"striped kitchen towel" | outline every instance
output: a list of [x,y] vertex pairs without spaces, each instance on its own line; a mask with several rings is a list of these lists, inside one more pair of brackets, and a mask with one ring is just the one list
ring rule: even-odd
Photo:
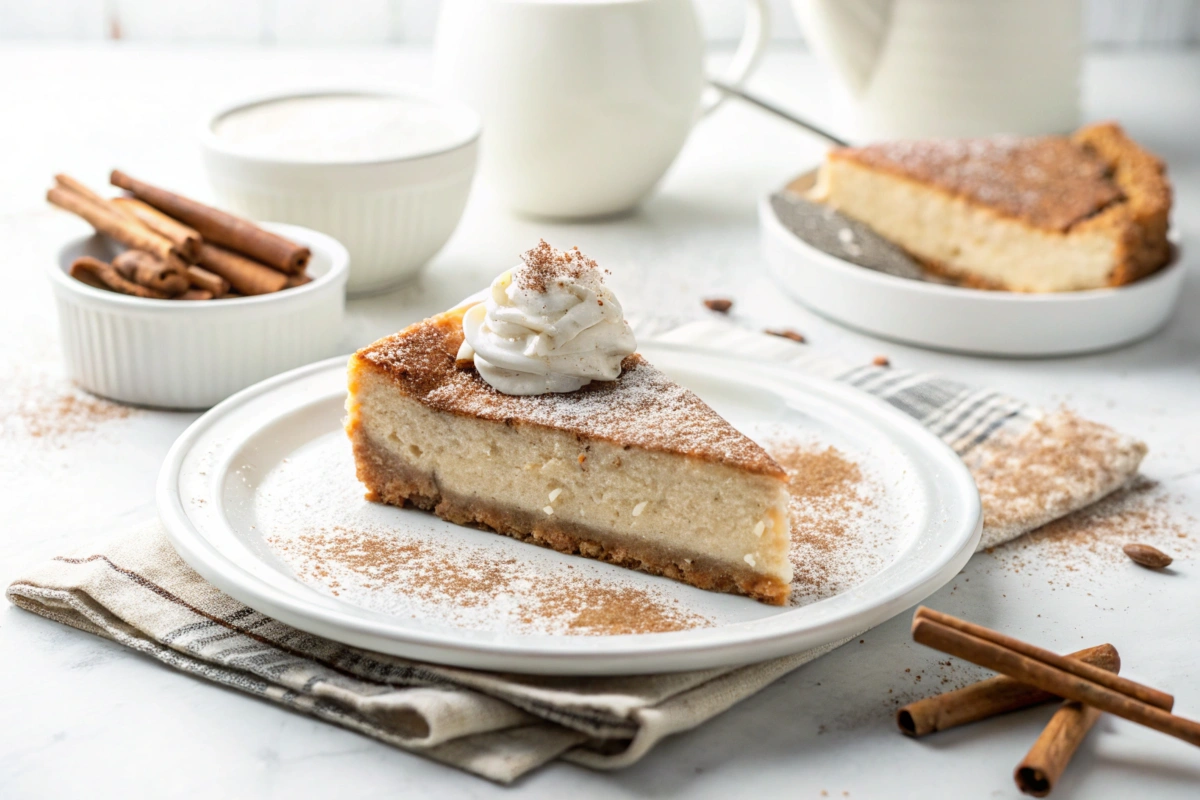
[[[45,617],[111,639],[180,670],[251,694],[505,784],[556,758],[600,769],[616,769],[636,762],[667,735],[694,728],[842,642],[760,664],[665,675],[575,678],[497,674],[419,663],[349,647],[289,627],[239,603],[208,584],[177,556],[155,520],[102,545],[40,565],[7,587],[12,603]],[[715,348],[722,353],[767,360],[851,384],[885,400],[926,425],[961,454],[977,479],[986,513],[982,547],[990,547],[1089,504],[1124,484],[1134,475],[1145,452],[1144,444],[1064,411],[1047,413],[992,391],[975,389],[946,378],[872,366],[851,366],[831,360],[789,340],[747,331],[720,319],[671,324],[658,320],[639,324],[639,338]]]

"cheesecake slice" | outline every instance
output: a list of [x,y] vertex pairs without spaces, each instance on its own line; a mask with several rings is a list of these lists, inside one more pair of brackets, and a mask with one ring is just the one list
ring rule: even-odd
[[908,252],[931,271],[972,287],[1024,292],[1060,292],[1129,284],[1159,269],[1169,261],[1171,250],[1167,237],[1171,192],[1163,163],[1131,140],[1115,122],[1086,126],[1069,137],[999,137],[959,140],[898,141],[830,151],[810,196],[867,225]]
[[456,358],[463,346],[465,305],[417,324],[362,349],[350,359],[346,428],[353,447],[358,476],[373,501],[425,509],[453,523],[478,526],[528,542],[681,581],[703,589],[742,594],[773,605],[786,602],[790,583],[787,474],[763,449],[735,429],[695,395],[673,382],[636,353],[624,358],[616,380],[593,381],[574,391],[519,396],[499,393],[470,364]]

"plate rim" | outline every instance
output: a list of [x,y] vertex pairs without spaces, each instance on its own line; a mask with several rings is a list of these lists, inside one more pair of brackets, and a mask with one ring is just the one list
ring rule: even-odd
[[[958,454],[919,423],[883,401],[835,381],[800,373],[764,359],[752,359],[761,369],[779,368],[787,371],[795,389],[803,391],[818,385],[818,399],[828,399],[828,394],[872,407],[875,413],[925,444],[924,452],[950,471],[935,482],[938,494],[965,503],[964,521],[943,559],[934,559],[917,577],[876,599],[863,609],[814,624],[777,631],[754,631],[787,616],[783,614],[734,625],[746,628],[709,642],[677,642],[671,638],[696,631],[606,637],[604,653],[588,652],[582,644],[577,652],[565,652],[546,643],[491,642],[457,639],[446,633],[390,629],[378,622],[327,609],[315,608],[265,583],[211,543],[190,521],[179,487],[183,461],[210,426],[249,402],[294,382],[346,364],[348,356],[337,356],[282,373],[231,396],[193,422],[176,440],[165,459],[156,484],[156,503],[167,537],[182,559],[213,585],[248,606],[299,629],[365,649],[453,666],[546,674],[640,674],[739,665],[778,657],[837,640],[850,620],[856,620],[864,631],[894,616],[948,583],[974,553],[982,532],[982,510],[974,482]],[[693,345],[651,341],[644,344],[648,350],[671,351],[717,360],[733,358]]]

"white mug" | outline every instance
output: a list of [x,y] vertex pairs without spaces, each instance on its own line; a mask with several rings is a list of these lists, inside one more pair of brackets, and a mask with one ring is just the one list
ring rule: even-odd
[[[475,109],[483,118],[480,171],[503,202],[520,213],[553,218],[583,218],[609,215],[628,210],[649,194],[679,153],[694,122],[718,103],[717,97],[704,100],[703,39],[692,0],[445,0],[436,35],[435,84]],[[770,35],[765,0],[748,0],[747,25],[725,80],[735,85],[744,81],[757,65]]]
[[823,63],[836,74],[850,104],[852,136],[861,140],[939,136],[982,136],[1000,133],[1027,134],[1064,133],[1079,124],[1082,23],[1081,0],[791,0],[806,39]]

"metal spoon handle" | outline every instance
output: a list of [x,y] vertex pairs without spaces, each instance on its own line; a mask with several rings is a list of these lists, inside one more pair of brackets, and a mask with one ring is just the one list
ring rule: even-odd
[[846,147],[850,146],[848,142],[811,123],[804,120],[777,106],[720,81],[709,79],[709,84],[723,93],[737,98],[785,120],[839,147]]

